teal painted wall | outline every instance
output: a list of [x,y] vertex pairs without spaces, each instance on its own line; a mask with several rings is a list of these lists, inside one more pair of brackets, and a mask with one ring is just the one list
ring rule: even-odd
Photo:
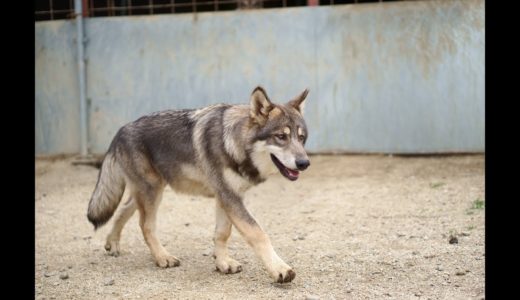
[[[484,152],[484,1],[461,0],[457,1],[415,1],[209,13],[86,19],[87,91],[89,102],[89,146],[93,153],[104,153],[119,127],[147,113],[163,109],[198,107],[219,102],[247,103],[250,92],[258,84],[264,86],[274,101],[287,101],[307,87],[311,89],[305,111],[310,133],[308,149],[315,152],[326,151],[404,153],[459,152]],[[73,21],[36,22],[36,154],[79,153],[79,100],[75,56],[75,25]]]

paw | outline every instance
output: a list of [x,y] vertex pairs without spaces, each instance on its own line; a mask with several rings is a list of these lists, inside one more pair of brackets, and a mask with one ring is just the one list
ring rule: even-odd
[[277,283],[286,283],[290,282],[295,278],[296,274],[292,269],[292,268],[287,265],[282,265],[275,269],[271,274]]
[[277,281],[279,283],[285,283],[290,282],[294,279],[296,275],[294,271],[291,269],[284,273],[286,274],[280,273],[279,274]]
[[224,258],[217,258],[216,261],[216,267],[217,271],[218,271],[225,274],[231,274],[238,273],[242,271],[242,267],[239,262],[235,260],[228,257]]
[[120,255],[120,250],[119,241],[111,240],[107,240],[105,245],[104,247],[105,249],[108,253],[108,255],[116,257]]
[[180,266],[180,260],[172,255],[166,254],[167,255],[157,256],[155,260],[157,265],[162,268],[175,267]]

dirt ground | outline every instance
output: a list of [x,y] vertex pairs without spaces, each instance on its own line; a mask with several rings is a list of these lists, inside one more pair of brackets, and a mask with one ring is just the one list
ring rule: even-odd
[[239,234],[233,229],[230,244],[230,255],[242,263],[243,272],[224,276],[216,271],[212,254],[212,238],[214,226],[214,200],[210,198],[177,195],[167,187],[158,217],[158,236],[169,252],[181,259],[181,267],[161,269],[156,266],[144,241],[135,214],[124,229],[121,242],[122,254],[119,258],[108,256],[103,247],[111,222],[95,232],[86,217],[88,200],[96,182],[98,170],[92,167],[71,165],[72,159],[48,160],[36,159],[36,240],[35,267],[36,299],[340,299],[483,299],[485,286],[484,209],[484,156],[411,157],[350,155],[346,156],[311,156],[312,166],[294,183],[277,175],[246,193],[246,205],[269,235],[277,252],[296,272],[296,279],[290,284],[275,284]]

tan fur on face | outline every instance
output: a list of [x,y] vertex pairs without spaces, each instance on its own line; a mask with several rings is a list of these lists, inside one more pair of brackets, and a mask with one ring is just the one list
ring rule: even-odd
[[[293,152],[289,151],[287,151],[283,148],[279,147],[275,145],[269,145],[265,147],[268,149],[269,153],[273,154],[285,167],[295,170],[297,169],[295,162],[295,157]],[[274,165],[273,162],[272,165]]]
[[292,130],[288,127],[285,127],[283,131],[285,134],[290,135],[291,131]]
[[303,133],[303,131],[301,127],[298,127],[298,135],[302,135]]
[[282,110],[280,108],[276,107],[274,109],[269,112],[268,118],[274,118],[280,115],[281,113],[282,115]]
[[251,154],[251,159],[253,163],[258,170],[261,176],[265,179],[268,175],[275,174],[277,170],[274,164],[271,159],[269,149],[268,149],[265,141],[257,141],[253,146],[253,150]]

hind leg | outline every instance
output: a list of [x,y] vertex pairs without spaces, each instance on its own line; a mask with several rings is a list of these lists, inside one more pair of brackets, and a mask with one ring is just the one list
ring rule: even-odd
[[228,274],[241,272],[242,270],[240,263],[230,257],[228,253],[227,242],[231,234],[232,227],[232,223],[228,218],[226,213],[222,207],[219,201],[216,201],[216,223],[214,241],[215,245],[214,254],[216,265],[217,270],[223,273]]
[[137,208],[136,202],[130,197],[119,212],[116,218],[111,231],[107,237],[106,240],[105,248],[109,255],[118,257],[120,254],[120,248],[119,244],[121,233],[123,228],[127,222],[135,212]]
[[135,195],[136,202],[140,215],[140,225],[145,241],[148,246],[157,265],[163,268],[180,266],[180,262],[177,258],[169,254],[159,241],[156,234],[156,220],[157,210],[162,199],[162,191],[165,186],[162,186],[153,190],[149,189],[145,193],[139,192]]

